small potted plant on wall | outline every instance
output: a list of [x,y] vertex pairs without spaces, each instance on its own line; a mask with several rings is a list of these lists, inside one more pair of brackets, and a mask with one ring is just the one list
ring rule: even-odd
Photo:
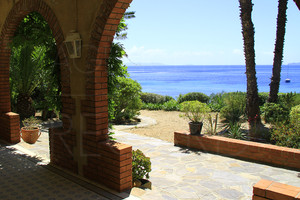
[[32,116],[32,117],[24,119],[22,122],[23,123],[23,127],[21,129],[21,136],[24,141],[30,144],[34,144],[40,136],[41,134],[41,130],[40,132],[39,126],[41,122],[41,121],[36,118]]
[[[151,171],[151,163],[150,158],[145,156],[141,150],[137,149],[132,151],[132,169],[133,185],[134,187],[138,187],[151,189],[151,182],[147,179],[149,179],[149,174]],[[145,177],[146,179],[143,178]]]
[[190,133],[193,135],[200,135],[203,125],[203,121],[206,115],[210,110],[210,109],[207,104],[199,102],[200,101],[187,101],[180,104],[180,110],[184,113],[179,116],[187,118],[191,121],[189,123]]

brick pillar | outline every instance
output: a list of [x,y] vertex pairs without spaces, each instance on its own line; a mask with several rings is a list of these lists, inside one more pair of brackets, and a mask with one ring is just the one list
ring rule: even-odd
[[0,116],[0,138],[10,143],[14,143],[13,144],[21,142],[20,141],[20,119],[18,114],[10,112],[6,113],[2,113]]
[[92,153],[88,155],[88,165],[84,166],[84,176],[90,179],[107,186],[119,192],[132,188],[132,147],[128,145],[112,141],[99,142],[96,154]]
[[87,159],[87,163],[83,167],[83,172],[84,176],[120,192],[132,188],[132,146],[126,145],[108,140],[108,111],[107,82],[108,78],[107,65],[107,59],[109,58],[111,45],[117,28],[124,13],[132,0],[104,0],[95,22],[91,36],[88,62],[86,80],[86,99],[81,101],[81,113],[85,116],[86,122],[86,130],[83,134],[83,149]]

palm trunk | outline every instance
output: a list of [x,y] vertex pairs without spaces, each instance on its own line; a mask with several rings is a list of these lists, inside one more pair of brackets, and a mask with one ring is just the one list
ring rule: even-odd
[[26,118],[28,118],[35,115],[35,109],[33,107],[33,102],[31,97],[26,94],[19,94],[17,98],[17,112],[20,116],[21,121],[22,120]]
[[279,0],[278,8],[277,27],[276,40],[274,54],[273,67],[273,71],[270,86],[270,90],[268,102],[276,103],[278,99],[278,95],[280,82],[281,70],[283,55],[284,42],[286,26],[287,16],[286,17],[287,6],[288,0]]
[[257,87],[257,83],[255,63],[254,37],[254,27],[251,16],[252,12],[252,0],[239,0],[240,4],[240,11],[241,11],[240,15],[242,26],[242,31],[244,42],[244,49],[246,66],[247,84],[247,112],[250,131],[249,133],[251,138],[258,138],[257,130],[261,123],[260,115],[258,91]]

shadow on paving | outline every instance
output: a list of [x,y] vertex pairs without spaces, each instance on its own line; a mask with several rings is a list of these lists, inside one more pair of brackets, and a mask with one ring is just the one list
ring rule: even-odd
[[64,199],[68,200],[73,199],[79,200],[84,199],[124,199],[130,195],[126,193],[122,193],[123,197],[118,193],[100,188],[77,177],[62,171],[48,164],[49,165],[44,164],[38,157],[27,155],[16,149],[4,143],[0,142],[0,199],[8,199],[12,200],[17,199],[43,200],[44,199]]

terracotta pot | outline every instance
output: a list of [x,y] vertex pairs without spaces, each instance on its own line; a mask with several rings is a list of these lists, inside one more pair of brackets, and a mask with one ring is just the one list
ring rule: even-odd
[[189,122],[189,126],[191,135],[200,135],[201,133],[202,128],[203,124],[202,122]]
[[39,128],[37,128],[30,130],[26,130],[25,127],[22,127],[21,130],[21,136],[24,141],[30,144],[34,144],[40,136],[41,134],[41,132]]

